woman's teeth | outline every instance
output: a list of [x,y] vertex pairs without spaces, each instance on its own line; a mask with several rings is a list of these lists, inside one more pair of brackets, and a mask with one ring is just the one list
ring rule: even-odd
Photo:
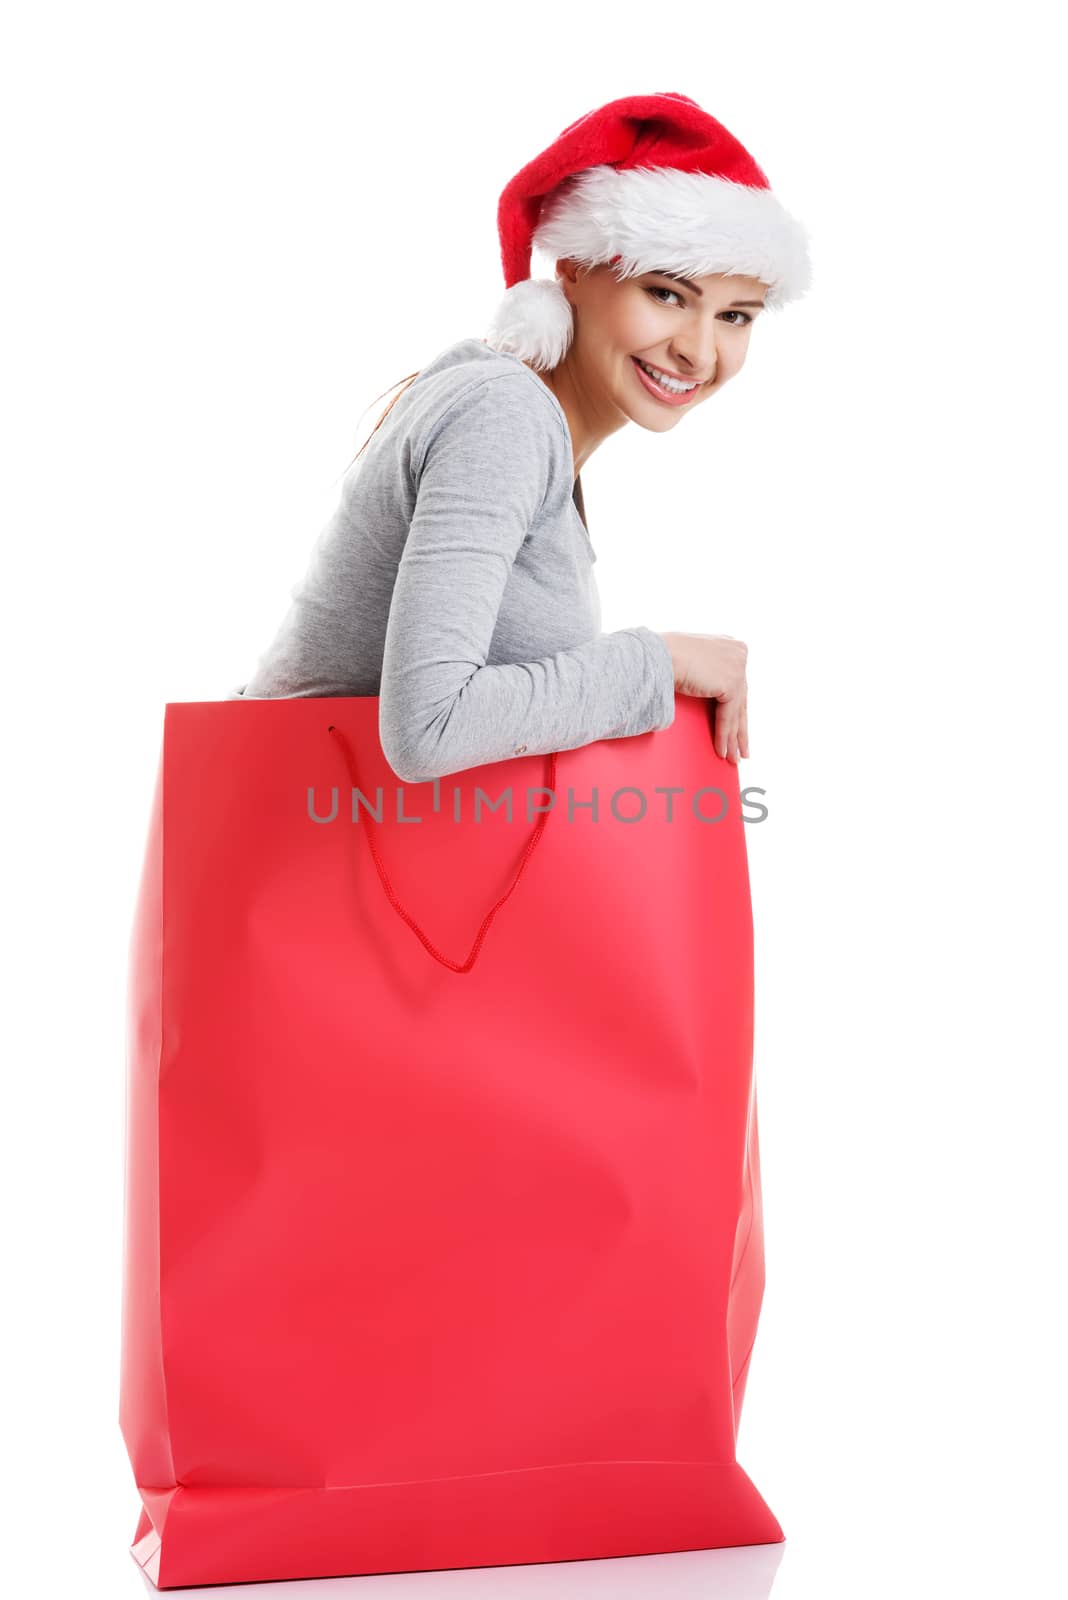
[[697,383],[685,383],[674,378],[638,358],[634,358],[639,366],[659,385],[669,392],[679,394],[689,392],[697,387]]

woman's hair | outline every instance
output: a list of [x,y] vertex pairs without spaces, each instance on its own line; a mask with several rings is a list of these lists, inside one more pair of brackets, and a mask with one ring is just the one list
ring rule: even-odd
[[[390,387],[398,388],[398,384],[403,385],[394,396],[379,417],[375,425],[355,456],[345,469],[347,472],[363,452],[373,435],[381,425],[397,400],[404,391],[419,375],[420,369]],[[380,399],[391,391],[387,389],[375,399]]]

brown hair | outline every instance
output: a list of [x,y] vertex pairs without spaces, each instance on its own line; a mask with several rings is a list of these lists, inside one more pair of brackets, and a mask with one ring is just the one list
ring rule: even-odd
[[[373,429],[346,468],[346,473],[363,452],[370,440],[381,425],[397,400],[404,391],[418,376],[422,368],[397,382],[402,386],[394,396],[380,416]],[[380,399],[391,391],[387,389],[375,399]],[[390,387],[397,388],[397,384]]]

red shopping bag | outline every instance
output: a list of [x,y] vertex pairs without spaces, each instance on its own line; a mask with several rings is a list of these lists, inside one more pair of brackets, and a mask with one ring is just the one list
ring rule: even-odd
[[130,949],[125,1237],[120,1424],[142,1504],[131,1552],[157,1587],[572,1560],[782,1541],[781,1527],[736,1459],[736,1436],[765,1281],[753,1053],[752,919],[738,770],[712,747],[709,702],[680,695],[671,728],[542,757],[511,759],[424,784],[400,784],[380,750],[377,697],[169,704]]

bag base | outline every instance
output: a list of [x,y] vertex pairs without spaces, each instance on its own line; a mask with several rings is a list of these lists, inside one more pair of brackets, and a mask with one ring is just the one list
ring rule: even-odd
[[[566,1464],[425,1481],[326,1488],[209,1487],[161,1489],[142,1513],[131,1554],[156,1588],[598,1559],[784,1542],[781,1527],[742,1468],[735,1463],[626,1461]],[[252,1570],[249,1551],[255,1551],[258,1570]]]

